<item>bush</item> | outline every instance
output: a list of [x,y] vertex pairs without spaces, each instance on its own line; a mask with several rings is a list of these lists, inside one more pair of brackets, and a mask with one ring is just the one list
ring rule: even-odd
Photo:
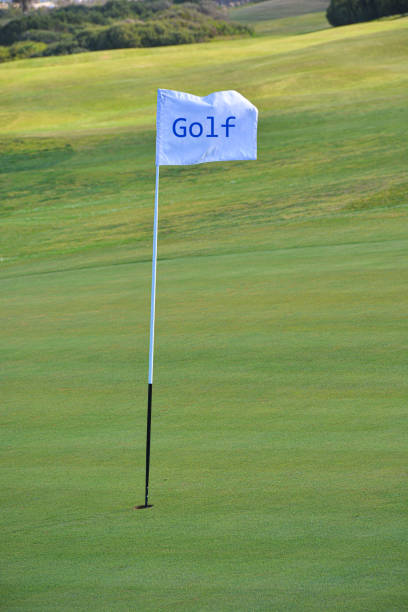
[[89,30],[81,32],[77,37],[78,44],[85,46],[90,50],[96,50],[113,49],[137,47],[141,46],[140,34],[136,25],[127,23],[97,30]]
[[75,39],[66,37],[66,39],[53,43],[47,46],[43,51],[42,55],[46,56],[57,55],[65,55],[77,53],[81,52],[81,50],[87,51],[87,49],[82,49]]
[[16,59],[20,59],[41,56],[47,47],[45,43],[33,41],[23,41],[17,42],[10,46],[10,54],[11,58]]
[[16,19],[10,21],[0,29],[0,45],[10,45],[19,40],[21,36],[26,29],[22,19]]
[[96,26],[96,27],[85,28],[76,33],[75,38],[78,45],[89,50],[96,50],[98,49],[96,41],[100,33],[107,29],[104,27],[100,27]]
[[141,43],[140,35],[136,25],[129,23],[116,25],[104,31],[100,37],[100,44],[99,48],[104,49],[115,49],[126,48],[139,47]]
[[59,41],[63,35],[61,33],[49,30],[28,30],[21,35],[21,40],[29,40],[38,42],[42,42],[48,44]]
[[0,47],[0,63],[7,61],[8,61],[11,59],[9,47],[1,46]]
[[103,6],[103,14],[107,17],[116,18],[120,18],[129,17],[132,13],[131,9],[130,4],[127,0],[110,0]]

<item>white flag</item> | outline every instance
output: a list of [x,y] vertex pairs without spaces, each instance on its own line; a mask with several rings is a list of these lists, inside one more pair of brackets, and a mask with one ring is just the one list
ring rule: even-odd
[[181,165],[196,164],[217,161],[244,160],[255,160],[257,156],[257,128],[258,112],[256,107],[236,91],[215,92],[205,97],[199,97],[191,94],[169,90],[158,89],[156,148],[156,165]]

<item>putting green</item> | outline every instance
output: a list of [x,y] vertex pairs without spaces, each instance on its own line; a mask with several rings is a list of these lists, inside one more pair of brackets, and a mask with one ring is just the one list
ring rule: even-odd
[[[7,63],[0,66],[3,350],[2,437],[2,600],[5,610],[271,611],[364,610],[383,612],[406,609],[406,413],[407,191],[406,170],[407,18],[293,36],[257,38],[162,49],[117,51]],[[237,88],[260,108],[259,161],[163,169],[161,181],[156,348],[152,439],[151,510],[138,512],[132,507],[143,502],[151,241],[154,183],[154,91],[160,86],[205,94],[218,89]]]

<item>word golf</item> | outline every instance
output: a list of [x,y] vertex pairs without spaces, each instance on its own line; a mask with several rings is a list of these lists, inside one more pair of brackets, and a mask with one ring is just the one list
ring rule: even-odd
[[[192,122],[188,127],[187,119],[183,117],[177,118],[173,123],[172,129],[175,136],[181,138],[187,137],[187,133],[194,138],[198,138],[202,136],[209,138],[218,138],[219,134],[215,133],[215,116],[207,116],[206,118],[209,122],[205,127],[199,122]],[[234,116],[230,116],[226,118],[225,123],[219,126],[225,130],[225,136],[227,139],[230,135],[230,129],[237,126],[230,122],[237,118]]]

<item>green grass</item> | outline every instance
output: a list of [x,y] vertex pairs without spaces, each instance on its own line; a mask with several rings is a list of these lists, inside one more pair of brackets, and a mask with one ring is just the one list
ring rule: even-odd
[[[407,609],[406,424],[407,181],[406,176],[407,18],[304,34],[262,37],[175,48],[119,51],[16,62],[0,66],[2,315],[2,606],[7,611],[81,610],[284,611],[401,611]],[[143,500],[151,236],[154,189],[154,115],[157,86],[202,93],[236,87],[260,108],[259,161],[161,169],[157,319],[153,426],[151,510],[140,512],[131,509]]]
[[[324,12],[309,13],[295,17],[280,18],[276,18],[261,20],[248,21],[253,29],[256,36],[272,36],[276,37],[301,35],[327,29],[331,27],[328,23]],[[231,19],[235,19],[239,22],[247,23],[247,16],[233,13],[231,8]]]
[[230,10],[236,20],[241,20],[246,23],[253,23],[273,19],[280,19],[300,16],[324,11],[328,8],[329,0],[263,0],[265,1],[245,4],[241,6]]
[[[177,251],[187,242],[200,249],[225,243],[225,227],[250,233],[256,228],[261,241],[269,242],[268,228],[279,222],[406,204],[405,154],[407,19],[323,31],[302,36],[221,42],[188,47],[188,56],[182,47],[79,55],[73,58],[27,60],[2,66],[0,72],[3,135],[0,139],[3,173],[1,201],[4,208],[2,256],[8,261],[75,252],[82,248],[135,244],[144,257],[150,249],[151,208],[154,186],[154,119],[156,86],[207,93],[211,90],[237,87],[260,107],[259,162],[166,169],[162,172],[163,207],[161,221],[161,244]],[[51,94],[46,86],[52,80]]]
[[230,19],[237,22],[251,25],[257,35],[280,36],[303,34],[320,30],[330,28],[325,13],[329,3],[325,0],[315,0],[304,2],[297,0],[264,0],[260,2],[251,3],[238,7],[230,8],[228,12]]

